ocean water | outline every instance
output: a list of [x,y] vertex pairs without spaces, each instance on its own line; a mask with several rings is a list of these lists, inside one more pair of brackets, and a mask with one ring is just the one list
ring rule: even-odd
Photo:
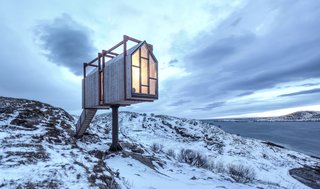
[[208,120],[206,121],[219,127],[229,133],[235,134],[239,134],[240,136],[258,139],[275,143],[283,146],[289,149],[304,153],[310,155],[320,157],[320,122],[216,122]]

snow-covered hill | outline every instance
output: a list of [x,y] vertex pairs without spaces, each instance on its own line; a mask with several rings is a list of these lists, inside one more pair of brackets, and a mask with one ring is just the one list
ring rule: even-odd
[[235,121],[254,122],[259,122],[278,121],[284,121],[282,122],[289,121],[303,121],[320,122],[320,111],[299,111],[287,115],[275,117],[263,117],[245,118],[236,118],[218,119],[214,119],[214,121]]
[[318,111],[298,111],[300,112],[295,112],[287,115],[273,118],[273,120],[280,121],[320,121],[320,112]]
[[[0,187],[7,188],[134,188],[138,189],[165,188],[211,188],[309,188],[295,179],[289,173],[301,180],[298,172],[304,170],[297,168],[305,166],[314,167],[320,165],[320,160],[297,152],[287,150],[262,141],[244,138],[226,133],[214,126],[198,121],[160,115],[152,115],[124,112],[120,113],[120,141],[124,151],[116,153],[106,153],[111,143],[111,114],[104,114],[96,116],[87,134],[81,139],[77,140],[73,137],[76,120],[63,110],[40,102],[18,99],[0,97]],[[320,177],[315,176],[310,182],[310,186],[319,186],[316,180]]]

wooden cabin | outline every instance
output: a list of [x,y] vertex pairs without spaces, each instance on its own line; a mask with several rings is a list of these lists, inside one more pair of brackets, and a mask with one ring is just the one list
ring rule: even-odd
[[[152,46],[148,45],[144,40],[126,51],[126,53],[121,53],[110,60],[102,63],[87,75],[83,78],[83,108],[107,108],[113,105],[125,106],[142,102],[151,102],[154,100],[158,99],[158,62],[152,51]],[[102,53],[101,56],[105,56]]]
[[[128,36],[124,35],[123,40],[108,50],[103,50],[102,53],[98,53],[98,57],[88,63],[84,63],[83,66],[84,77],[82,81],[82,104],[83,110],[76,126],[76,137],[81,137],[89,126],[98,109],[105,109],[112,108],[112,144],[110,149],[114,152],[122,148],[118,143],[118,108],[121,106],[127,106],[133,104],[144,102],[151,102],[158,99],[158,62],[153,53],[153,46],[144,41],[137,40]],[[138,43],[127,50],[127,41]],[[123,47],[122,53],[116,53],[115,50],[121,47]],[[92,70],[87,74],[88,67]],[[109,61],[105,61],[108,57]]]

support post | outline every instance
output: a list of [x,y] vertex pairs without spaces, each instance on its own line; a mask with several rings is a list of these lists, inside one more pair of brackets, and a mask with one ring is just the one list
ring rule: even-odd
[[119,106],[117,105],[113,105],[115,106],[111,106],[112,112],[112,143],[109,149],[109,151],[115,152],[117,151],[121,151],[122,149],[122,148],[119,143],[118,140],[119,125],[118,122],[118,112]]

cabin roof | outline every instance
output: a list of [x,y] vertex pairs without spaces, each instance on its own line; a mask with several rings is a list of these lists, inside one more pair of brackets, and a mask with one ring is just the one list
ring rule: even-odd
[[[143,41],[139,43],[128,50],[127,51],[127,55],[131,54],[129,55],[131,55],[137,50],[144,44],[147,44],[146,41]],[[151,52],[149,45],[146,45],[147,48],[150,54],[157,63],[158,63],[158,61],[154,55],[152,50]]]
[[[127,51],[127,56],[131,55],[140,48],[143,44],[147,44],[146,41],[143,41],[135,45],[129,49]],[[123,53],[120,54],[114,58],[106,62],[106,63],[110,64],[111,63],[116,62],[123,57]],[[150,54],[156,62],[158,62],[152,51],[150,49],[148,45],[146,45],[147,48]]]
[[[129,56],[130,54],[130,56],[144,44],[147,44],[146,41],[143,41],[135,45],[129,49],[127,51],[127,56]],[[107,64],[111,64],[118,61],[119,59],[123,58],[123,53],[122,53],[118,55],[114,58],[110,60],[105,62]],[[158,62],[152,51],[150,49],[148,45],[146,45],[147,48],[150,54],[157,63],[158,63]],[[91,71],[90,71],[88,75],[90,75],[98,70],[96,69],[98,68],[96,68]]]

